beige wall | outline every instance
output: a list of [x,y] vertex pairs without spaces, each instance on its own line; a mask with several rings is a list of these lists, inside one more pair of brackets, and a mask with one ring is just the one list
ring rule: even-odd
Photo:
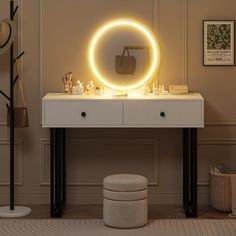
[[[162,52],[162,63],[159,75],[161,82],[167,86],[171,84],[188,84],[191,91],[201,92],[205,99],[205,117],[206,127],[198,132],[199,199],[201,203],[206,203],[208,199],[208,166],[213,163],[224,163],[236,166],[236,112],[235,105],[236,67],[202,67],[202,19],[236,19],[235,10],[236,4],[234,0],[144,0],[98,0],[89,2],[84,0],[47,0],[49,5],[56,4],[58,12],[62,3],[64,9],[69,9],[71,4],[82,5],[70,15],[80,17],[80,24],[88,21],[92,23],[102,19],[97,17],[119,16],[123,14],[139,17],[148,23],[158,34]],[[182,164],[181,151],[182,143],[180,130],[176,129],[72,129],[67,132],[67,144],[68,202],[73,203],[96,203],[101,202],[102,190],[102,178],[108,174],[120,172],[131,172],[143,174],[148,177],[150,185],[150,202],[155,203],[170,204],[181,203],[182,179]],[[22,6],[22,47],[26,53],[24,58],[23,73],[26,97],[29,108],[30,122],[30,128],[16,130],[16,199],[18,203],[25,204],[32,203],[36,204],[49,203],[49,130],[40,128],[40,95],[50,91],[60,91],[61,74],[65,73],[71,65],[75,75],[83,76],[87,75],[81,64],[77,67],[62,60],[57,72],[54,64],[51,72],[49,66],[49,57],[43,59],[41,66],[49,73],[56,72],[58,76],[51,74],[49,79],[43,74],[40,78],[40,38],[40,0],[21,0]],[[1,126],[0,139],[0,204],[7,202],[8,183],[8,130],[6,126],[5,101],[1,99],[0,122]],[[7,89],[7,55],[0,57],[1,88]],[[0,0],[0,18],[6,15],[8,0]],[[49,31],[46,37],[43,33],[42,50],[48,45],[47,36],[52,40],[55,34]],[[46,31],[48,26],[42,28],[42,33]],[[45,12],[53,10],[48,7]],[[59,25],[63,25],[63,18]]]

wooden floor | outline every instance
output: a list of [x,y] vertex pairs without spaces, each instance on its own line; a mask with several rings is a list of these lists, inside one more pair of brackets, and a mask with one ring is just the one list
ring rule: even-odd
[[[102,219],[102,205],[67,205],[64,211],[63,218],[76,219]],[[181,206],[169,205],[149,205],[149,219],[178,219],[185,218],[184,212]],[[224,213],[218,212],[208,206],[199,206],[198,213],[198,219],[228,219],[228,213]],[[35,205],[31,206],[32,210],[32,214],[24,218],[31,219],[41,219],[50,218],[49,205]]]

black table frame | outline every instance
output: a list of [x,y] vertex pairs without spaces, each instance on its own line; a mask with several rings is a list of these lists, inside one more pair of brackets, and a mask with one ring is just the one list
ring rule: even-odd
[[[51,208],[50,212],[52,217],[61,217],[63,213],[63,208],[66,202],[66,171],[65,150],[66,146],[65,137],[66,128],[51,128],[51,189],[50,187],[51,195]],[[197,128],[183,128],[183,204],[185,212],[186,217],[197,217]]]

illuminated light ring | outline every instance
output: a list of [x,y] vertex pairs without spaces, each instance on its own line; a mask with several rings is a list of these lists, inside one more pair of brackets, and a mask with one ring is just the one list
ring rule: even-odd
[[[122,91],[128,90],[132,90],[140,87],[149,81],[154,76],[157,71],[159,67],[160,61],[160,50],[159,45],[151,31],[148,28],[141,24],[135,21],[131,20],[115,20],[104,25],[100,28],[98,30],[93,37],[90,44],[89,51],[89,62],[92,70],[95,75],[99,81],[103,83],[106,86],[112,89]],[[96,46],[100,38],[106,33],[113,28],[117,27],[121,27],[119,26],[128,26],[136,29],[143,33],[149,41],[151,45],[151,47],[153,51],[153,56],[152,63],[148,72],[140,81],[134,84],[126,86],[120,86],[110,83],[107,79],[103,77],[97,68],[94,57],[95,51]]]

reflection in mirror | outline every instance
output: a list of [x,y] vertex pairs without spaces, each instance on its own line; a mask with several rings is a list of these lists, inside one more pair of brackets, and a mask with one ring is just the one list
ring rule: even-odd
[[96,50],[96,58],[97,66],[105,78],[109,78],[110,83],[118,84],[121,86],[127,86],[131,84],[136,83],[144,76],[145,72],[147,72],[147,66],[149,55],[148,50],[149,46],[146,38],[136,30],[124,27],[110,31],[106,36],[101,39]]
[[124,46],[123,50],[122,55],[116,55],[116,65],[115,63],[116,73],[119,74],[127,75],[130,74],[135,74],[136,70],[136,62],[137,64],[136,56],[132,55],[131,54],[133,50],[146,50],[142,53],[144,53],[144,59],[142,63],[143,65],[143,70],[144,72],[148,70],[147,69],[149,62],[149,53],[148,49],[150,49],[146,46]]
[[99,39],[94,50],[94,60],[96,63],[96,67],[102,77],[109,81],[109,83],[116,85],[120,87],[126,87],[131,85],[136,84],[150,72],[150,62],[153,57],[154,59],[153,50],[153,46],[147,36],[143,33],[138,28],[122,25],[110,29],[101,37]]

